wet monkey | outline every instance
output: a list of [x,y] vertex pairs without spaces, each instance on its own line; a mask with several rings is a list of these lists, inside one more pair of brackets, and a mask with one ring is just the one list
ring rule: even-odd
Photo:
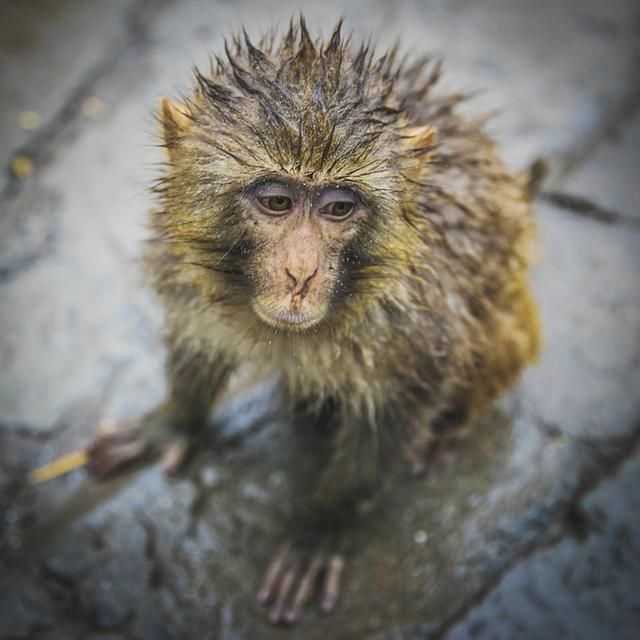
[[168,470],[177,469],[190,440],[205,424],[211,406],[237,366],[249,360],[279,374],[286,402],[297,429],[315,426],[327,443],[327,457],[292,524],[291,538],[275,552],[258,593],[272,622],[295,622],[318,592],[320,608],[330,611],[337,598],[343,562],[339,536],[358,515],[359,503],[377,493],[386,456],[408,450],[425,462],[442,437],[475,423],[493,399],[515,382],[524,366],[535,358],[540,343],[537,309],[529,291],[528,272],[535,233],[525,178],[506,169],[481,121],[462,115],[457,107],[465,96],[439,90],[440,64],[428,57],[405,63],[391,50],[381,55],[343,35],[340,23],[326,40],[311,36],[302,18],[280,36],[270,33],[255,44],[244,33],[231,38],[208,72],[196,72],[193,93],[178,103],[163,99],[160,114],[168,159],[151,216],[154,237],[144,257],[146,271],[164,306],[167,330],[169,392],[164,402],[129,428],[99,436],[89,450],[89,469],[96,478],[109,476],[147,451],[163,452]]

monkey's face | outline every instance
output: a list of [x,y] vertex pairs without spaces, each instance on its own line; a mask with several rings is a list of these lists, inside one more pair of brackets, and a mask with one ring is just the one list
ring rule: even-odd
[[345,252],[351,241],[357,235],[360,224],[366,213],[363,203],[353,190],[338,185],[312,186],[298,181],[277,179],[260,182],[251,186],[244,197],[252,249],[246,269],[252,290],[251,308],[262,321],[274,328],[299,331],[311,327],[324,319],[330,311],[344,272]]
[[252,329],[254,320],[269,330],[322,334],[324,329],[352,326],[396,287],[395,277],[408,271],[408,248],[417,230],[415,193],[424,183],[427,158],[435,147],[435,129],[411,110],[413,101],[427,94],[438,75],[437,67],[424,76],[422,64],[414,66],[404,81],[393,51],[375,62],[367,46],[352,52],[337,30],[325,47],[318,47],[301,26],[298,36],[294,29],[278,44],[265,40],[263,50],[237,39],[207,76],[197,72],[194,95],[179,104],[164,98],[160,117],[169,160],[168,169],[157,189],[162,199],[162,214],[154,222],[170,259],[164,262],[160,288],[182,283],[199,292],[204,302]]

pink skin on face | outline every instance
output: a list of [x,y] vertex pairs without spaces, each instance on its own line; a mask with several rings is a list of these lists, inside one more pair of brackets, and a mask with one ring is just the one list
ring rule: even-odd
[[321,187],[311,190],[298,183],[269,182],[260,186],[252,197],[255,225],[267,236],[267,247],[259,257],[263,286],[252,302],[253,309],[264,322],[278,328],[300,330],[314,325],[321,321],[328,311],[331,293],[334,289],[338,267],[339,249],[355,230],[354,221],[364,213],[358,199],[351,189],[334,186]]

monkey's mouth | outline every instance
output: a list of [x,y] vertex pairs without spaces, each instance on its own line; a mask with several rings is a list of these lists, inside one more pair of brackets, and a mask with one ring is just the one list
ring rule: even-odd
[[311,314],[287,309],[281,310],[275,310],[267,309],[259,303],[254,302],[253,307],[256,314],[261,320],[270,326],[275,328],[296,331],[300,331],[309,328],[322,320],[324,314]]

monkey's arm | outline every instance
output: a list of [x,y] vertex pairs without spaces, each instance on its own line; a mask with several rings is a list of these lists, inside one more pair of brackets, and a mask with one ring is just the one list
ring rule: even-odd
[[120,426],[111,432],[100,434],[88,450],[87,468],[92,476],[99,479],[110,475],[125,466],[142,458],[162,455],[165,469],[170,473],[174,473],[182,463],[188,450],[189,442],[205,425],[211,405],[224,386],[233,368],[233,364],[220,354],[207,354],[170,339],[167,366],[169,382],[169,391],[166,399],[148,413],[132,423]]
[[396,459],[400,448],[390,441],[382,431],[381,425],[374,424],[365,418],[342,418],[334,436],[330,454],[313,492],[301,511],[301,517],[314,527],[340,530],[354,520],[365,502],[372,505],[375,497],[381,493],[383,476],[381,472],[383,462],[387,465]]
[[[324,464],[318,475],[311,467],[305,467],[305,474],[316,477],[315,487],[309,487],[303,479],[297,484],[298,496],[289,538],[275,555],[266,571],[258,599],[269,608],[269,621],[292,624],[300,618],[304,607],[313,594],[316,580],[322,575],[320,608],[324,613],[332,610],[337,600],[348,538],[345,533],[361,516],[365,506],[367,511],[371,511],[383,492],[381,466],[383,455],[386,472],[393,459],[399,458],[400,444],[381,440],[380,426],[362,417],[357,419],[336,414],[332,416],[337,424],[330,447],[324,453]],[[331,416],[323,412],[323,418],[330,427]],[[318,443],[318,450],[327,449]]]

